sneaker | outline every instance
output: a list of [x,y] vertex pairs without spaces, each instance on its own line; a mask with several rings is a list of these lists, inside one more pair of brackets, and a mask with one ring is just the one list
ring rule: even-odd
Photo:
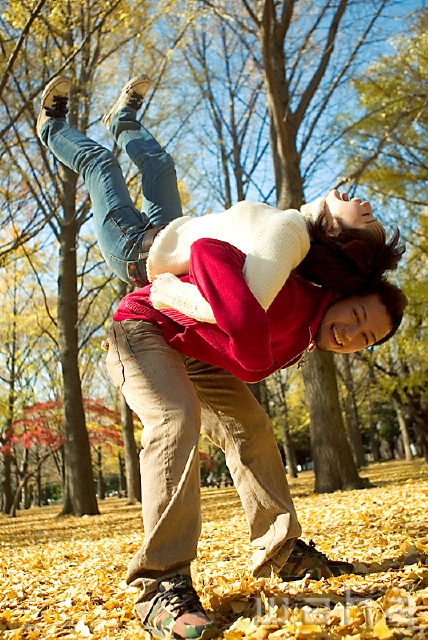
[[354,568],[352,564],[345,562],[329,560],[326,556],[316,549],[315,543],[311,540],[308,546],[303,540],[298,539],[295,544],[294,548],[287,561],[279,573],[279,575],[283,581],[290,581],[302,579],[307,575],[312,579],[316,580],[354,573]]
[[132,78],[124,86],[119,97],[115,103],[106,114],[102,117],[102,121],[109,130],[111,120],[115,113],[122,108],[129,107],[137,111],[141,108],[145,95],[150,87],[151,81],[149,77],[145,75]]
[[48,118],[65,118],[68,112],[68,101],[71,84],[70,80],[62,75],[54,78],[48,83],[43,92],[40,112],[38,118],[36,128],[38,136],[40,137],[42,127]]
[[[149,612],[142,621],[144,628],[154,636],[161,638],[168,638],[204,640],[218,636],[218,631],[213,622],[207,615],[203,608],[198,596],[191,583],[191,577],[187,575],[178,575],[159,583],[158,590]],[[138,614],[138,603],[136,607]]]

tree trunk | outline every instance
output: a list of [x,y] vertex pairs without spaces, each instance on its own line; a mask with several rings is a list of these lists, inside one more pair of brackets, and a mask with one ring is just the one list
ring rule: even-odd
[[17,487],[10,510],[9,511],[9,516],[10,518],[14,518],[16,517],[16,513],[19,507],[20,499],[21,501],[22,487],[24,482],[25,481],[21,480]]
[[351,370],[349,354],[343,354],[342,359],[344,367],[344,379],[347,392],[346,403],[346,408],[348,432],[349,438],[354,459],[358,468],[366,465],[365,455],[359,422],[358,412],[355,398],[354,383]]
[[127,499],[128,504],[133,504],[138,501],[141,502],[141,486],[139,464],[138,459],[137,448],[134,435],[133,418],[132,410],[128,406],[122,394],[120,395],[121,409],[121,418],[122,434],[124,443],[125,465],[126,477]]
[[64,221],[60,236],[60,256],[58,290],[58,333],[60,357],[63,377],[64,397],[64,444],[66,487],[65,501],[63,505],[62,514],[71,513],[77,516],[99,514],[93,479],[89,441],[86,427],[78,362],[78,306],[76,244],[78,230],[75,220],[75,192],[77,177],[71,170],[65,168],[64,190]]
[[310,424],[311,442],[315,476],[315,493],[323,493],[332,492],[337,490],[358,489],[364,487],[364,482],[359,476],[344,429],[339,403],[337,384],[335,376],[333,355],[329,353],[324,353],[316,351],[309,356],[307,366],[302,369],[306,388],[306,399],[310,415]]
[[24,509],[29,509],[31,505],[33,496],[33,492],[32,487],[27,481],[24,485],[23,490],[24,497],[23,500]]
[[369,429],[370,447],[374,462],[379,462],[380,460],[379,443],[377,435],[376,425],[373,419],[371,411],[370,412],[369,425]]
[[98,497],[101,501],[105,499],[105,484],[103,476],[102,463],[102,450],[101,445],[98,445],[96,450],[97,460],[97,489]]
[[[11,347],[9,371],[8,390],[8,404],[6,420],[6,426],[4,438],[2,443],[9,447],[13,433],[13,425],[15,405],[16,364],[17,342],[16,320],[17,314],[16,287],[14,287],[13,294],[13,313],[12,326]],[[3,454],[4,470],[3,488],[4,496],[3,504],[5,513],[9,513],[13,505],[14,499],[12,488],[11,457],[11,453],[6,449]]]
[[34,502],[35,506],[41,506],[42,486],[42,482],[41,469],[39,468],[36,475],[36,491],[35,498]]
[[297,467],[294,446],[290,434],[288,426],[287,389],[284,372],[279,370],[270,377],[270,386],[265,388],[274,390],[271,398],[274,404],[273,412],[268,399],[268,404],[272,414],[271,418],[275,416],[282,431],[282,449],[284,453],[288,470],[288,474],[293,478],[297,478]]
[[428,462],[428,438],[426,433],[419,428],[419,425],[415,424],[415,427],[417,435],[417,441],[421,450],[422,454],[423,458],[424,457],[426,462]]
[[22,477],[17,486],[11,508],[9,512],[9,517],[13,518],[16,517],[16,512],[19,506],[20,501],[21,497],[22,489],[31,477],[35,475],[41,467],[44,462],[49,456],[51,452],[47,451],[42,457],[38,459],[37,464],[34,470],[28,472]]
[[299,209],[303,202],[303,182],[300,170],[300,159],[296,147],[297,131],[298,125],[290,111],[290,97],[285,64],[284,41],[277,37],[275,20],[270,2],[265,2],[262,19],[259,25],[258,38],[262,54],[267,105],[270,121],[270,145],[272,150],[278,207],[285,209],[293,207]]
[[373,414],[373,410],[371,396],[371,385],[376,385],[376,380],[373,365],[369,363],[369,387],[368,391],[369,423],[369,434],[371,451],[373,456],[373,462],[379,462],[381,458],[380,456],[379,441],[376,425]]
[[269,410],[267,396],[266,387],[266,383],[263,379],[262,381],[255,383],[246,383],[249,389],[256,399],[266,412],[269,416]]
[[428,436],[428,425],[426,417],[427,415],[427,410],[422,401],[420,393],[414,392],[412,393],[406,393],[408,404],[408,411],[410,418],[415,425]]
[[[2,508],[4,513],[9,513],[13,503],[12,483],[11,462],[11,457],[9,453],[4,453],[2,457],[3,457],[3,480],[2,484],[3,494]],[[6,436],[8,433],[6,431]]]
[[413,456],[410,446],[410,440],[403,409],[403,407],[398,394],[395,390],[392,395],[392,400],[394,408],[396,412],[405,453],[405,459],[408,461],[413,461]]
[[283,422],[283,444],[284,451],[286,458],[288,473],[291,478],[298,478],[296,459],[294,447],[290,434],[288,427],[288,424],[286,416]]
[[[125,466],[119,449],[118,456],[119,478],[118,488],[119,486],[118,491],[119,497],[127,497],[127,481],[125,473]],[[135,499],[133,503],[127,502],[127,504],[135,504]]]

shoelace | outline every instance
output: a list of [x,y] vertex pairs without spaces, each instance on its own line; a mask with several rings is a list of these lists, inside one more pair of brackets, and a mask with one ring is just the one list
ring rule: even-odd
[[190,606],[192,612],[204,612],[198,596],[193,587],[184,581],[177,582],[173,581],[169,581],[173,588],[167,589],[163,592],[159,593],[159,599],[163,604],[167,604],[170,611],[180,614],[184,610],[189,610]]
[[49,108],[50,107],[45,107],[45,111],[48,116],[51,117],[57,118],[66,116],[68,112],[68,96],[57,96],[59,95],[53,97],[53,107]]
[[309,545],[302,540],[298,539],[295,545],[295,550],[301,552],[308,551],[313,554],[315,554],[321,559],[326,562],[328,562],[328,559],[323,553],[316,549],[316,546],[313,540],[310,541]]
[[129,106],[137,111],[140,109],[144,100],[143,99],[139,94],[134,91],[133,91],[130,96],[128,100],[128,106]]

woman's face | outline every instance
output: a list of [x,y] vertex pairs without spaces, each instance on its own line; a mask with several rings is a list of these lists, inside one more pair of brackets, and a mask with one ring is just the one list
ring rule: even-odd
[[366,229],[378,233],[384,233],[382,224],[374,217],[370,203],[354,197],[350,201],[346,193],[340,193],[336,188],[328,193],[326,200],[326,212],[327,228],[334,235],[340,232],[339,220],[343,221],[349,227]]

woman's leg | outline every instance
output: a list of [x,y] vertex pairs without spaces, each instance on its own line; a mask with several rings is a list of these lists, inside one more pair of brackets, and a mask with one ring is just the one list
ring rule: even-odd
[[150,81],[145,75],[130,81],[124,86],[117,101],[103,119],[104,122],[113,135],[117,143],[127,154],[141,172],[143,199],[143,211],[149,218],[152,225],[156,226],[168,223],[182,215],[182,208],[178,188],[174,162],[170,154],[165,151],[153,136],[137,119],[137,111],[141,107],[144,96],[150,85]]
[[83,178],[90,194],[96,232],[102,254],[108,265],[117,276],[125,281],[134,283],[129,273],[140,273],[140,256],[142,243],[146,229],[151,225],[147,216],[136,209],[130,197],[118,160],[111,152],[70,126],[66,121],[68,93],[70,86],[68,79],[62,78],[50,82],[45,90],[42,101],[42,107],[37,127],[39,136],[42,141],[62,163],[77,173]]

